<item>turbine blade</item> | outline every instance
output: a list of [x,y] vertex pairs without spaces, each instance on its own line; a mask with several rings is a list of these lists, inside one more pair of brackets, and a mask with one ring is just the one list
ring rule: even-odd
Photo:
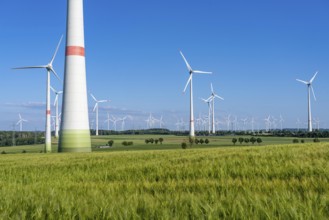
[[94,105],[93,111],[95,111],[98,105],[98,102],[96,102],[95,107]]
[[56,49],[54,54],[51,60],[50,64],[52,64],[55,58],[57,53],[63,37],[63,35],[62,35]]
[[51,72],[53,72],[53,74],[57,77],[59,81],[62,81],[57,74],[53,68],[51,66],[51,70],[50,68]]
[[108,102],[108,100],[102,100],[98,101],[98,103],[101,103]]
[[183,91],[185,93],[186,90],[188,85],[192,79],[192,74],[191,74],[187,82]]
[[185,62],[187,67],[189,71],[193,71],[191,67],[184,56],[182,52],[180,50],[180,53]]
[[206,74],[212,74],[212,72],[201,71],[197,70],[193,70],[193,73]]
[[46,68],[48,67],[44,65],[42,66],[33,66],[21,67],[11,68],[14,69],[29,69],[42,68]]
[[97,102],[97,99],[92,95],[94,94],[90,94],[91,96],[94,100],[95,101]]
[[58,93],[57,92],[51,85],[50,88],[54,93]]
[[211,92],[214,93],[213,86],[211,82]]
[[295,79],[298,81],[303,83],[307,85],[308,84],[310,83],[307,82],[299,79]]
[[220,99],[223,100],[225,99],[215,94],[215,98],[216,97]]
[[316,97],[314,91],[312,84],[310,87],[311,87],[312,93],[315,101],[316,101]]
[[316,76],[318,72],[318,70],[311,79],[310,82],[311,83],[312,83]]
[[54,105],[55,107],[58,101],[58,94],[56,94],[54,102]]
[[213,97],[212,94],[207,100],[206,98],[206,102],[208,102],[212,101]]

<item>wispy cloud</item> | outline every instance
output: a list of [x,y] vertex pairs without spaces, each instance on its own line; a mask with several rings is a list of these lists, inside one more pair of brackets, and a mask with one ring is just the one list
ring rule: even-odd
[[5,103],[4,106],[11,107],[19,108],[36,109],[40,109],[45,107],[46,103],[42,102],[26,102],[22,103]]

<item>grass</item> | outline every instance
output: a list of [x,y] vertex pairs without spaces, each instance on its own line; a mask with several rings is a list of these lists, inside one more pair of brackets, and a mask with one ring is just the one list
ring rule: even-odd
[[[79,154],[14,154],[0,155],[0,219],[192,219],[329,219],[329,143],[314,143],[247,147],[218,147],[224,140],[219,139],[211,148],[164,150],[149,150],[83,153]],[[133,140],[136,145],[142,144],[143,138]],[[176,141],[172,140],[172,146],[181,139]],[[97,138],[100,144],[102,138]]]

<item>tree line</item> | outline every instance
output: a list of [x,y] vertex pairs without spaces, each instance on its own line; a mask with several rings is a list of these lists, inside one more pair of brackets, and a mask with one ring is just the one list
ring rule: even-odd
[[45,143],[44,132],[37,131],[31,132],[23,131],[25,132],[9,131],[0,131],[0,147],[10,146],[29,145],[39,144],[43,144]]

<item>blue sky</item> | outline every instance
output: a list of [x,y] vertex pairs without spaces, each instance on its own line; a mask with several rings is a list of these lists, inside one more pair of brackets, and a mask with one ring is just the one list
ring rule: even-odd
[[[126,121],[126,127],[143,128],[146,124],[145,120],[151,112],[157,119],[163,115],[165,127],[174,128],[177,120],[183,118],[187,123],[189,115],[189,94],[181,94],[188,78],[188,71],[179,53],[181,49],[193,68],[213,72],[213,75],[194,75],[195,116],[207,114],[207,106],[198,99],[210,96],[210,83],[212,83],[216,92],[226,100],[215,102],[216,116],[220,122],[229,114],[242,118],[255,117],[259,127],[264,127],[264,118],[270,115],[278,119],[281,114],[284,119],[284,127],[296,127],[297,117],[304,123],[300,127],[306,127],[307,113],[307,87],[294,79],[309,80],[316,71],[320,71],[314,83],[317,102],[312,101],[313,118],[320,118],[320,127],[329,127],[329,98],[328,94],[329,72],[329,0],[253,0],[249,1],[195,0],[138,1],[126,0],[117,1],[101,0],[97,1],[85,0],[85,39],[86,47],[88,91],[92,93],[99,99],[111,99],[111,103],[103,105],[100,109],[100,127],[106,128],[104,122],[108,110],[112,116],[120,117],[131,115],[135,120]],[[29,122],[23,125],[26,130],[44,129],[46,84],[46,72],[41,70],[13,71],[11,67],[45,64],[49,62],[61,35],[65,35],[66,23],[66,0],[51,1],[39,0],[28,1],[18,0],[0,1],[0,66],[1,80],[0,113],[0,130],[11,130],[12,124],[18,121],[18,112]],[[62,44],[53,66],[63,79],[64,61],[64,44]],[[53,76],[52,85],[57,89],[62,89],[61,83]],[[90,110],[93,106],[93,101],[89,96]],[[95,116],[91,113],[91,121]],[[220,129],[226,128],[223,124]]]

